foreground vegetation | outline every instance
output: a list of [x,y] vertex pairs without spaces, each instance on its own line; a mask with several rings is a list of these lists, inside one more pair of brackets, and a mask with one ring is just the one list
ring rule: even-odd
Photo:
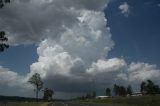
[[49,104],[46,102],[37,102],[39,103],[35,102],[10,102],[8,103],[0,103],[0,106],[47,106]]
[[147,96],[131,97],[115,97],[103,99],[93,99],[81,100],[77,102],[86,103],[101,103],[110,104],[114,104],[112,105],[116,104],[116,106],[126,105],[137,106],[160,106],[160,95],[155,95],[151,96]]

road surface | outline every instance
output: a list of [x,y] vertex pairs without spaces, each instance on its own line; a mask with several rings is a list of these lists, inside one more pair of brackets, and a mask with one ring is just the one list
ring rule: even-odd
[[51,103],[47,106],[109,106],[111,105],[107,105],[97,104],[83,104],[73,103],[59,102],[53,102],[55,103]]

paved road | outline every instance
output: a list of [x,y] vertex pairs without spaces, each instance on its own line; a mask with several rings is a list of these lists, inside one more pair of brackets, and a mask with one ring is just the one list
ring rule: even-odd
[[56,103],[51,103],[47,106],[110,106],[108,105],[96,104],[97,105],[93,104],[84,104],[72,103],[58,102],[54,102]]

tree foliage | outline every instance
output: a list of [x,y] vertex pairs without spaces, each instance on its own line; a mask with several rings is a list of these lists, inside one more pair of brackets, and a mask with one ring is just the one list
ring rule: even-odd
[[38,93],[43,87],[43,83],[41,79],[40,74],[36,73],[33,75],[32,76],[29,80],[28,82],[34,86],[36,90],[36,98],[38,101]]
[[91,97],[93,96],[89,93],[87,93],[85,97],[87,99],[93,98]]
[[51,100],[54,93],[54,91],[48,88],[45,88],[44,90],[44,94],[43,99],[46,100]]
[[124,86],[120,86],[115,84],[113,90],[116,96],[126,96],[127,92],[125,87]]
[[114,84],[114,86],[113,90],[116,96],[118,95],[118,85]]
[[[0,31],[0,52],[2,52],[6,49],[9,48],[9,44],[8,46],[5,42],[9,41],[7,40],[9,39],[5,36],[5,32],[4,31]],[[3,8],[6,3],[10,3],[10,0],[0,0],[0,9]]]
[[141,84],[141,92],[144,94],[155,94],[160,93],[160,89],[159,86],[154,84],[151,80],[147,80],[147,82],[144,82],[144,80]]
[[132,93],[132,89],[131,85],[128,85],[127,90],[127,94],[132,95],[133,91]]
[[92,93],[92,97],[95,98],[96,96],[96,91],[93,91]]
[[147,86],[146,88],[146,82],[142,81],[144,82],[142,82],[140,88],[141,86],[140,91],[143,93],[141,94],[145,94],[147,89],[146,90]]
[[0,0],[0,8],[3,8],[6,3],[10,3],[12,1],[8,0]]
[[108,88],[106,90],[106,96],[111,96],[111,90],[112,89]]
[[119,86],[119,91],[118,89],[119,93],[119,96],[126,96],[127,92],[125,87],[123,86]]
[[4,31],[0,31],[0,52],[2,52],[6,49],[9,48],[9,45],[5,43],[9,40],[8,39],[5,35],[5,32]]

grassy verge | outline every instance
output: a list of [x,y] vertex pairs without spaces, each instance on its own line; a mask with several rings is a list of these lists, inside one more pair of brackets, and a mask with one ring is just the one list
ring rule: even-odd
[[[139,106],[160,106],[160,95],[157,95],[153,96],[149,96],[133,97],[117,97],[102,99],[91,99],[79,101],[77,102],[90,103],[99,103],[110,104],[114,104],[112,105],[116,104],[116,106],[122,105],[126,105]],[[117,105],[118,104],[120,105]]]
[[[115,104],[111,103],[103,103],[89,102],[79,102],[77,103],[73,102],[71,103],[80,104],[84,104],[86,106],[93,106],[91,105],[95,106],[138,106],[136,105],[129,105],[123,104],[119,104],[113,103]],[[108,105],[106,105],[106,104],[107,104]]]
[[41,105],[39,106],[46,106],[50,103],[46,102],[45,103],[41,103]]
[[49,104],[46,102],[37,102],[39,103],[35,102],[10,102],[6,104],[1,103],[0,106],[47,106]]

